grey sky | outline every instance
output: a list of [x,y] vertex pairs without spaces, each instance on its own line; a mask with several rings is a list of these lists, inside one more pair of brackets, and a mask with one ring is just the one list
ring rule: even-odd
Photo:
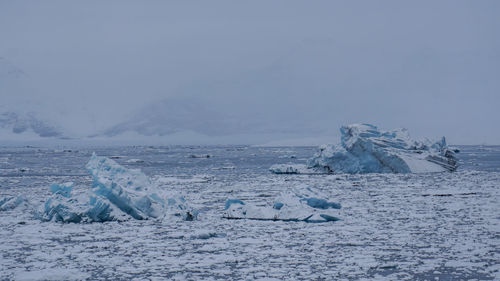
[[[218,112],[233,119],[250,133],[286,132],[305,137],[335,134],[342,124],[361,122],[373,123],[383,128],[407,127],[414,136],[448,136],[452,143],[500,143],[500,113],[500,1],[6,1],[0,0],[0,55],[26,74],[19,85],[0,87],[4,107],[20,107],[29,99],[42,112],[59,112],[64,117],[63,126],[79,128],[86,133],[103,130],[135,116],[156,101],[180,100],[185,103],[192,101],[207,107],[207,112]],[[10,85],[12,76],[0,82]]]

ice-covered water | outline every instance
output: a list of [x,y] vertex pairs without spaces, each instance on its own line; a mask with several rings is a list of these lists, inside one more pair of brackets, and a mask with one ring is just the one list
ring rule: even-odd
[[[21,211],[29,208],[0,211],[0,280],[64,280],[75,279],[142,280],[187,279],[191,280],[230,279],[297,279],[330,280],[348,279],[419,280],[500,279],[500,146],[461,146],[458,156],[463,162],[457,172],[424,174],[306,175],[273,175],[267,170],[272,164],[303,163],[316,151],[314,147],[248,147],[244,146],[192,147],[107,147],[60,149],[28,147],[0,147],[0,198],[22,194],[33,205],[42,204],[50,195],[50,184],[72,182],[77,186],[91,186],[93,180],[84,168],[93,152],[111,158],[127,168],[139,168],[164,188],[182,191],[188,201],[202,209],[196,221],[142,220],[85,224],[42,222]],[[222,218],[226,199],[236,198],[259,205],[271,200],[285,189],[310,187],[328,195],[331,200],[343,204],[338,214],[342,221],[318,224],[299,222],[228,220]]]

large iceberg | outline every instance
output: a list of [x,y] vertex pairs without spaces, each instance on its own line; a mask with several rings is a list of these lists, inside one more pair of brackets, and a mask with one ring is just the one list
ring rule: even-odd
[[259,205],[248,203],[238,199],[231,199],[226,201],[225,210],[223,217],[229,219],[243,219],[258,220],[281,221],[301,221],[309,223],[316,223],[336,221],[339,220],[334,213],[336,209],[341,209],[341,204],[328,201],[325,196],[314,190],[306,186],[306,188],[289,190],[282,192],[275,200],[264,205]]
[[341,127],[341,143],[337,145],[323,145],[315,155],[307,162],[307,169],[294,167],[274,166],[269,170],[274,173],[352,173],[416,173],[454,171],[457,167],[458,162],[452,149],[447,146],[445,138],[433,143],[427,140],[420,141],[412,140],[406,129],[398,129],[390,131],[381,131],[376,126],[368,124],[354,124]]
[[320,150],[308,163],[309,168],[322,170],[335,173],[416,173],[431,172],[454,171],[457,167],[457,160],[453,151],[448,148],[444,137],[437,142],[433,143],[429,141],[417,141],[410,138],[407,129],[398,129],[390,131],[381,131],[376,126],[368,124],[356,124],[341,127],[341,145],[323,145]]
[[118,220],[125,220],[131,218],[137,219],[162,218],[166,216],[174,216],[186,220],[193,220],[197,213],[189,207],[183,197],[158,188],[149,178],[139,170],[125,168],[108,158],[93,154],[86,167],[93,178],[93,184],[91,188],[79,193],[73,194],[73,183],[68,183],[60,185],[55,184],[50,187],[52,195],[43,206],[40,216],[42,220],[49,221],[72,222],[98,222]]

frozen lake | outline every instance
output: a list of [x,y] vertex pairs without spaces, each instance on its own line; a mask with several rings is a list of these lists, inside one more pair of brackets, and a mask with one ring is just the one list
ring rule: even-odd
[[[462,163],[457,172],[424,174],[308,175],[273,175],[267,169],[275,163],[303,163],[316,152],[314,147],[172,146],[168,147],[94,147],[63,149],[28,147],[0,147],[0,198],[23,194],[32,204],[43,204],[50,194],[49,187],[52,183],[74,182],[78,186],[91,186],[92,180],[85,167],[92,153],[109,157],[126,167],[140,169],[154,179],[160,179],[164,188],[182,191],[187,200],[202,210],[197,220],[181,222],[151,220],[84,224],[64,224],[40,221],[17,210],[0,212],[0,280],[68,280],[72,279],[111,280],[211,280],[296,279],[319,280],[363,279],[404,280],[466,280],[470,279],[491,280],[500,278],[500,146],[461,146],[459,156]],[[222,218],[225,200],[236,198],[259,204],[269,202],[284,189],[311,187],[329,195],[329,199],[343,204],[337,215],[342,221],[317,224],[290,222],[227,220]]]

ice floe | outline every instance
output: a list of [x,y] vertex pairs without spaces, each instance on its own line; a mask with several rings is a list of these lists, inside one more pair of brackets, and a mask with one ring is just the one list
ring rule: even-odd
[[323,173],[319,170],[312,169],[307,166],[308,165],[300,164],[274,164],[276,165],[272,165],[269,169],[272,173],[279,174],[316,174]]
[[125,162],[127,163],[144,163],[145,161],[141,159],[130,159]]
[[269,202],[264,206],[248,203],[238,199],[230,199],[226,201],[225,210],[223,217],[229,219],[242,219],[259,220],[282,221],[301,221],[311,223],[318,223],[335,221],[339,220],[334,210],[342,208],[339,203],[328,201],[325,196],[308,187],[303,189],[295,189],[282,192],[273,202]]
[[341,127],[341,143],[337,145],[323,145],[315,155],[308,161],[307,166],[290,166],[278,165],[270,168],[271,172],[281,174],[340,173],[419,173],[453,171],[459,166],[453,149],[447,146],[445,138],[433,143],[427,140],[421,141],[412,140],[406,129],[398,129],[390,131],[379,130],[376,126],[368,124],[355,124]]

